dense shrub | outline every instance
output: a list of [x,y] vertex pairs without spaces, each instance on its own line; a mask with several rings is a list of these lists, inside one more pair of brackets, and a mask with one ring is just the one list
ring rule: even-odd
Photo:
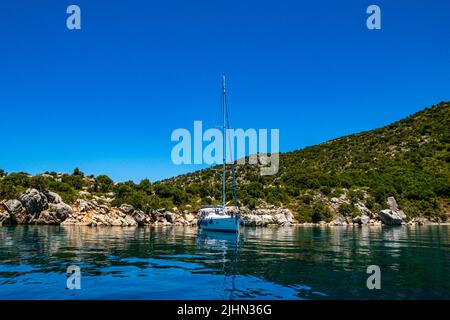
[[331,210],[328,206],[324,204],[319,202],[314,205],[312,209],[312,215],[311,213],[312,222],[318,223],[316,222],[324,221],[329,222],[332,218],[333,216]]

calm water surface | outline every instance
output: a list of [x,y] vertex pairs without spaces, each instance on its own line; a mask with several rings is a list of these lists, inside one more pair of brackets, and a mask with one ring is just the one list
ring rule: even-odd
[[[450,226],[392,227],[336,227],[244,228],[239,236],[216,233],[199,233],[196,228],[133,228],[107,227],[103,228],[44,226],[19,226],[15,227],[0,227],[0,299],[450,299]],[[81,267],[81,290],[66,290],[67,275],[66,271],[69,264]],[[381,290],[368,290],[366,286],[367,275],[366,270],[368,265],[378,265],[381,269]]]

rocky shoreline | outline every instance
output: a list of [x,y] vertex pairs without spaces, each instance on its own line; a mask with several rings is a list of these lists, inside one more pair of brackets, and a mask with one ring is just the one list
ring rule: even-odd
[[[39,225],[72,225],[98,227],[105,226],[195,226],[197,221],[195,212],[173,208],[169,210],[163,208],[149,212],[138,210],[128,204],[123,204],[119,207],[111,206],[112,198],[93,196],[86,192],[80,192],[80,198],[70,205],[63,202],[62,198],[56,193],[48,191],[41,192],[35,189],[28,189],[17,199],[0,202],[0,225],[34,224]],[[377,215],[373,215],[366,208],[360,207],[361,215],[354,217],[337,214],[331,222],[321,221],[317,223],[299,223],[295,218],[291,210],[284,208],[277,208],[273,206],[269,208],[258,208],[251,210],[243,207],[242,216],[245,226],[266,227],[305,225],[331,226],[362,225],[372,226],[409,224],[414,225],[434,224],[435,223],[424,218],[415,218],[408,220],[404,212],[399,209],[396,200],[391,196],[387,200],[388,209],[381,210]]]

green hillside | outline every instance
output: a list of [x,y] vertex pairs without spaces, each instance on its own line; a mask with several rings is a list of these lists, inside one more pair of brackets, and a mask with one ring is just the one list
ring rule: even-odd
[[[424,216],[446,220],[449,214],[450,182],[450,102],[442,102],[386,127],[343,137],[314,146],[280,155],[280,170],[275,176],[260,176],[258,166],[244,165],[236,167],[239,205],[249,208],[271,205],[293,209],[300,221],[306,222],[331,219],[335,214],[352,215],[360,214],[355,205],[361,203],[374,213],[386,207],[385,201],[388,196],[394,196],[401,207],[409,217]],[[78,190],[85,190],[93,194],[115,196],[114,204],[129,203],[146,211],[163,207],[196,208],[203,204],[220,202],[221,189],[220,166],[153,183],[143,179],[139,185],[131,182],[114,184],[107,176],[86,177],[78,169],[72,174],[60,175],[53,173],[32,177],[22,173],[6,174],[0,170],[0,199],[12,198],[29,186],[48,189],[60,193],[66,201],[76,200]],[[336,208],[330,208],[329,200],[342,196],[350,201]],[[232,203],[230,177],[227,198]]]
[[[450,155],[450,103],[446,102],[426,109],[407,118],[382,128],[343,137],[314,146],[280,155],[280,170],[276,176],[260,176],[258,167],[248,165],[237,167],[236,172],[238,179],[238,193],[242,204],[253,206],[264,200],[274,205],[290,207],[299,213],[301,219],[308,220],[315,206],[314,195],[320,194],[327,197],[339,197],[345,190],[352,203],[363,200],[368,208],[375,211],[384,207],[386,197],[394,196],[408,215],[440,216],[444,218],[448,208],[448,202],[450,191],[450,173],[449,169]],[[213,180],[214,170],[211,169],[180,176],[168,181],[182,188],[205,190]],[[204,195],[215,194],[220,196],[220,187],[217,183],[215,188]],[[354,211],[351,205],[344,209]]]

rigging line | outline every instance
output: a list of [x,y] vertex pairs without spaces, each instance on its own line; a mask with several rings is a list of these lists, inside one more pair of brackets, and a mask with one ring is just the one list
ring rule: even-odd
[[232,187],[234,203],[235,208],[238,208],[237,199],[236,184],[235,171],[233,154],[234,150],[231,149],[231,142],[229,118],[228,112],[228,108],[226,96],[225,97],[225,107],[226,113],[225,111],[226,117],[226,123],[228,140],[230,156],[231,167],[232,179]]
[[222,78],[222,117],[223,125],[222,130],[223,142],[222,146],[223,148],[222,153],[223,151],[223,163],[222,184],[222,205],[223,211],[225,214],[226,195],[225,191],[226,175],[226,143],[225,138],[226,130],[226,121],[225,117],[226,111],[226,94],[225,79],[225,75],[223,75]]

